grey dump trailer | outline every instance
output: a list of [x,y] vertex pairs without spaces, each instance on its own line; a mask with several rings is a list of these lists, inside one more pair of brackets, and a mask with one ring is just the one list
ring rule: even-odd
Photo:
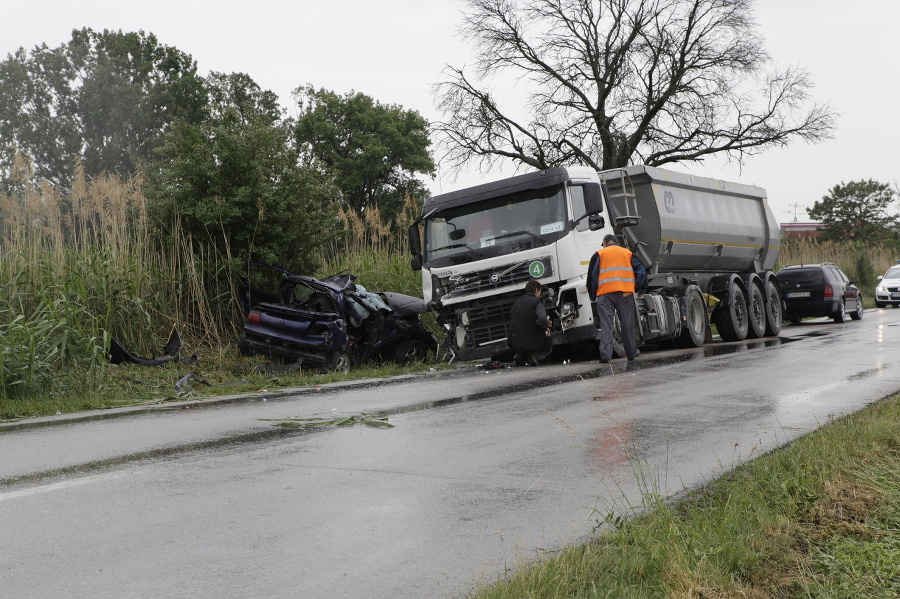
[[699,345],[709,338],[708,311],[723,341],[778,335],[781,329],[783,310],[781,289],[772,271],[780,251],[780,228],[768,204],[765,191],[758,187],[695,176],[644,166],[632,166],[620,170],[599,173],[608,191],[608,200],[621,220],[615,228],[648,269],[648,291],[640,308],[643,343],[662,338],[678,338],[691,345]]
[[[587,266],[607,233],[617,234],[648,268],[648,290],[635,298],[638,346],[669,340],[695,347],[711,341],[711,321],[724,341],[779,334],[782,323],[783,305],[780,287],[772,271],[780,249],[780,231],[762,188],[642,166],[598,172],[585,167],[560,167],[522,175],[427,199],[420,219],[409,229],[413,268],[423,272],[423,295],[447,333],[444,345],[448,358],[474,359],[505,354],[509,311],[528,279],[538,279],[547,291],[543,301],[554,322],[554,346],[596,340],[598,332],[586,284]],[[625,355],[616,334],[615,353]]]

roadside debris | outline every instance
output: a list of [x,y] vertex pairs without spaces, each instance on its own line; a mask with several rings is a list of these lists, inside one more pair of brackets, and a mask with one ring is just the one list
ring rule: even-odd
[[492,370],[510,368],[510,366],[498,360],[489,360],[478,366],[478,368],[485,370]]
[[369,426],[380,428],[391,428],[395,426],[389,423],[387,417],[375,417],[371,415],[363,413],[335,418],[296,418],[274,419],[260,419],[262,420],[275,422],[275,426],[294,428],[308,428],[338,426],[346,426],[356,424],[362,424]]
[[131,363],[150,366],[163,364],[174,361],[189,363],[197,362],[199,359],[199,355],[195,353],[190,358],[181,358],[181,354],[183,343],[176,327],[173,327],[168,340],[164,347],[160,356],[149,358],[143,358],[132,354],[123,348],[119,342],[114,339],[111,340],[108,356],[109,362],[113,364]]
[[175,390],[179,392],[191,391],[191,381],[195,381],[200,384],[210,386],[209,382],[193,373],[190,373],[177,381],[174,385]]

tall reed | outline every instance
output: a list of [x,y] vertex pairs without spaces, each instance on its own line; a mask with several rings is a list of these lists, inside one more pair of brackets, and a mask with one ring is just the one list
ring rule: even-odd
[[[11,192],[0,195],[0,395],[46,392],[49,381],[89,388],[101,384],[111,337],[136,354],[156,355],[174,325],[188,344],[219,348],[236,342],[242,321],[229,258],[186,234],[176,221],[166,228],[175,233],[164,237],[156,232],[148,215],[141,174],[126,178],[104,175],[89,179],[78,165],[71,189],[62,190],[45,181],[34,181],[29,163],[18,157],[10,183]],[[347,209],[339,211],[343,234],[318,256],[322,268],[319,276],[347,270],[356,274],[360,283],[372,289],[421,295],[419,275],[409,269],[405,240],[406,230],[421,209],[417,201],[409,199],[396,220],[385,220],[376,206],[360,213]],[[61,382],[60,373],[77,373],[76,380]]]
[[[27,162],[18,159],[12,179],[13,191],[0,196],[0,394],[26,393],[28,389],[42,389],[61,372],[82,374],[81,384],[96,385],[101,380],[110,337],[114,337],[137,353],[151,353],[161,347],[172,326],[180,327],[198,343],[221,344],[232,320],[233,293],[205,279],[202,274],[216,268],[216,258],[181,234],[167,241],[154,234],[148,217],[140,174],[126,179],[104,175],[89,180],[78,166],[72,187],[65,192],[46,182],[33,182]],[[207,268],[198,268],[198,261],[206,261]]]
[[410,269],[408,248],[406,238],[408,228],[418,215],[421,205],[413,198],[407,197],[404,206],[396,218],[391,221],[383,218],[376,206],[359,213],[351,209],[341,208],[338,213],[339,221],[342,227],[342,235],[322,250],[319,260],[322,266],[318,274],[323,277],[346,271],[355,274],[359,283],[372,291],[388,291],[421,297],[421,274]]
[[810,237],[790,237],[782,240],[782,250],[776,267],[798,264],[812,264],[824,262],[834,263],[852,279],[857,279],[862,287],[874,287],[877,276],[882,274],[900,259],[900,252],[895,244],[868,244],[860,242],[845,242],[823,241]]

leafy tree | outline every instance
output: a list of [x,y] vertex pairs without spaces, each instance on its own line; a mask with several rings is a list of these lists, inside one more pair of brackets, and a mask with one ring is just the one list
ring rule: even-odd
[[357,211],[376,204],[387,217],[395,216],[404,204],[407,195],[420,198],[428,193],[416,174],[434,175],[435,165],[429,151],[428,123],[419,113],[394,105],[382,105],[365,94],[352,92],[342,96],[330,91],[307,86],[294,91],[300,110],[296,135],[300,146],[326,168],[339,188],[343,199]]
[[[539,169],[571,163],[589,165],[597,169],[625,166],[635,161],[656,166],[676,162],[699,162],[712,154],[724,154],[739,161],[773,146],[783,146],[796,139],[813,142],[830,137],[835,116],[828,106],[811,104],[808,94],[812,84],[807,73],[798,69],[764,71],[769,62],[751,15],[752,0],[469,0],[463,31],[477,51],[474,78],[459,67],[448,67],[446,80],[436,86],[438,105],[447,119],[436,124],[451,169],[476,159],[484,167],[504,158]],[[505,109],[485,85],[507,74],[515,77],[517,87],[527,90],[527,103],[518,111]]]
[[0,152],[0,173],[8,176],[16,147],[33,160],[36,176],[64,185],[70,180],[75,158],[81,156],[86,174],[92,176],[104,171],[126,176],[132,174],[141,160],[147,159],[163,134],[177,118],[194,123],[201,118],[206,101],[203,79],[196,74],[196,62],[188,55],[172,47],[161,45],[153,34],[104,31],[100,33],[86,28],[73,31],[71,41],[56,48],[41,45],[28,52],[21,48],[0,64],[0,136],[5,142]]
[[870,179],[837,184],[829,190],[829,193],[807,210],[810,217],[823,223],[824,229],[821,236],[822,240],[850,240],[855,239],[870,242],[882,240],[892,237],[898,224],[898,217],[888,213],[888,209],[897,197],[897,192],[888,185]]
[[276,95],[262,90],[248,75],[212,73],[209,78],[209,117],[202,123],[178,122],[168,134],[149,173],[153,211],[161,223],[175,223],[198,239],[209,243],[222,255],[232,259],[234,265],[241,265],[250,259],[279,265],[297,272],[310,272],[315,266],[315,249],[328,240],[335,221],[330,199],[336,191],[322,183],[315,169],[301,165],[293,140],[293,122],[283,119]]

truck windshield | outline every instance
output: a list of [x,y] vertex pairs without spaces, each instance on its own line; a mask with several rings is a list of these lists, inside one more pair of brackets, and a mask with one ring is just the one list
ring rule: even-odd
[[427,221],[425,229],[425,258],[427,262],[441,264],[460,263],[541,246],[551,243],[564,234],[568,224],[564,188],[562,185],[522,192],[455,207],[437,213]]

